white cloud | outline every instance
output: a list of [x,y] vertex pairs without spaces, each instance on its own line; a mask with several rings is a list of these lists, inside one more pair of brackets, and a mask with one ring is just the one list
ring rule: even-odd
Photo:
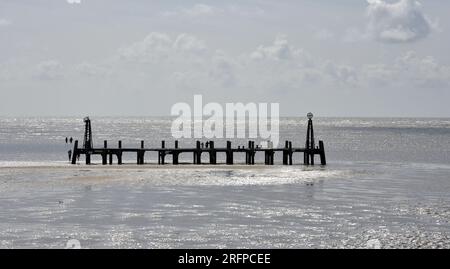
[[169,35],[162,33],[156,32],[152,32],[146,37],[141,41],[135,43],[127,47],[120,49],[119,53],[121,58],[125,60],[131,61],[144,62],[151,62],[158,61],[162,59],[167,58],[173,46],[173,42]]
[[58,61],[54,60],[46,60],[48,61],[43,61],[37,64],[36,68],[36,72],[37,78],[45,80],[51,80],[58,79],[63,77],[63,68],[61,64]]
[[[301,48],[291,45],[288,40],[286,36],[280,36],[276,37],[272,44],[268,45],[261,45],[257,47],[254,51],[249,54],[250,59],[258,61],[268,60],[271,61],[277,61],[288,66],[293,65],[296,67],[300,67],[309,68],[315,65],[315,60],[311,55]],[[269,65],[272,63],[268,63]]]
[[13,23],[9,20],[5,19],[0,19],[0,27],[5,26],[11,25]]
[[173,47],[177,50],[185,52],[201,53],[206,51],[206,46],[204,41],[197,38],[191,35],[187,34],[180,34],[176,39],[173,44]]
[[450,86],[450,66],[440,65],[435,58],[430,56],[422,57],[418,56],[414,51],[409,51],[397,58],[396,62],[396,66],[399,71],[400,75],[404,78],[405,81],[409,81],[415,84],[420,87],[434,88],[444,86]]
[[[120,50],[120,57],[106,64],[90,63],[85,62],[73,67],[76,73],[63,73],[63,67],[58,61],[52,60],[42,62],[37,65],[37,76],[41,79],[58,79],[80,74],[89,77],[107,77],[112,80],[126,81],[134,85],[147,85],[151,83],[153,89],[163,89],[167,91],[185,91],[190,92],[211,91],[258,95],[269,93],[301,91],[307,89],[319,89],[352,90],[357,91],[382,87],[391,88],[411,88],[422,89],[445,88],[450,86],[450,67],[439,63],[433,57],[421,57],[413,52],[406,52],[384,63],[369,63],[360,65],[342,64],[311,55],[298,46],[289,42],[286,36],[278,36],[272,43],[259,45],[252,51],[236,55],[231,55],[219,50],[210,49],[205,42],[192,35],[182,34],[173,37],[168,34],[153,32],[142,40]],[[5,72],[3,79],[9,78]]]
[[335,37],[335,34],[329,30],[327,29],[319,29],[321,30],[317,30],[313,35],[316,39],[324,41],[325,40],[329,40]]
[[388,3],[382,0],[367,0],[369,5],[367,8],[367,14],[369,21],[367,28],[369,35],[376,40],[389,43],[398,43],[413,42],[423,38],[429,35],[433,27],[431,22],[422,11],[420,3],[415,0],[400,0],[395,3]]
[[411,52],[400,55],[389,63],[370,63],[362,65],[354,65],[337,63],[311,55],[301,48],[290,43],[286,36],[279,36],[271,43],[257,46],[254,51],[233,56],[228,55],[221,51],[215,51],[207,47],[204,41],[192,35],[180,34],[174,38],[164,33],[151,33],[143,41],[137,42],[120,51],[121,56],[126,62],[143,64],[147,67],[138,66],[138,69],[147,70],[149,75],[159,72],[161,79],[168,78],[167,84],[174,85],[179,89],[219,89],[224,88],[237,90],[250,89],[255,91],[298,90],[303,86],[314,87],[344,89],[352,88],[356,89],[371,88],[381,86],[397,86],[434,88],[450,85],[450,68],[439,64],[434,58],[428,57],[422,58]]
[[199,57],[195,58],[196,53],[198,55],[207,53],[207,47],[204,41],[192,35],[183,33],[178,35],[174,39],[167,34],[158,32],[152,32],[144,38],[144,40],[140,41],[119,50],[119,57],[123,60],[133,62],[139,62],[143,63],[150,62],[159,62],[163,61],[167,63],[171,62],[200,59]]
[[443,88],[450,86],[450,66],[439,64],[436,59],[430,56],[420,57],[413,51],[408,51],[398,56],[392,64],[375,64],[362,66],[361,75],[363,82],[377,86],[389,86],[414,87],[422,89]]
[[287,40],[284,36],[278,36],[272,44],[267,46],[261,44],[255,51],[251,53],[250,57],[258,60],[262,59],[283,60],[289,60],[295,57],[296,54],[300,54],[302,52],[299,50],[297,50],[291,46],[289,44]]
[[87,62],[83,62],[83,63],[76,65],[75,69],[79,74],[84,75],[90,77],[104,77],[112,74],[111,68],[107,68],[103,66],[100,65]]
[[194,6],[186,8],[179,8],[178,10],[172,11],[167,11],[162,13],[163,16],[186,16],[190,17],[209,16],[213,15],[216,13],[221,11],[221,10],[212,6],[204,4],[195,4]]
[[346,29],[343,36],[342,41],[346,43],[353,43],[365,40],[368,38],[367,34],[355,27],[351,27],[347,29]]
[[230,14],[236,15],[244,17],[255,17],[262,16],[266,14],[265,10],[259,7],[247,7],[235,5],[231,5],[227,7],[224,10]]
[[237,85],[237,78],[236,74],[237,70],[239,64],[237,62],[220,51],[217,51],[212,58],[212,62],[211,69],[209,73],[210,77],[215,81],[216,81],[223,86],[228,88]]
[[190,7],[185,7],[179,8],[175,10],[162,12],[162,16],[167,17],[185,17],[189,18],[208,17],[220,15],[231,16],[236,16],[252,18],[264,15],[265,11],[259,7],[250,7],[239,5],[231,5],[220,7],[210,5],[202,4],[196,4]]
[[81,0],[65,0],[68,2],[66,3],[73,4],[81,4]]
[[332,62],[328,61],[323,66],[323,71],[335,81],[335,82],[346,85],[355,85],[357,84],[359,79],[358,74],[354,67],[348,65],[344,65],[336,64]]

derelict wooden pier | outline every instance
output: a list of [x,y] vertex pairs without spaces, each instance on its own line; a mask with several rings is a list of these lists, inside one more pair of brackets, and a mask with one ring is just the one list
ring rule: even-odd
[[[282,152],[282,165],[293,165],[294,153],[301,153],[297,155],[303,156],[303,164],[308,165],[315,165],[315,156],[318,156],[321,165],[326,165],[326,161],[324,145],[323,141],[319,141],[318,146],[315,146],[313,126],[312,123],[312,113],[308,121],[308,126],[305,147],[293,147],[292,141],[285,141],[284,146],[275,148],[255,146],[255,141],[249,141],[247,146],[232,147],[232,142],[227,140],[226,145],[217,148],[214,141],[210,141],[203,143],[196,141],[195,146],[190,148],[180,148],[178,141],[175,141],[172,147],[167,147],[166,141],[161,141],[161,147],[145,147],[145,142],[141,140],[140,147],[123,147],[122,141],[118,141],[117,147],[108,147],[108,141],[105,140],[102,148],[93,148],[91,124],[89,118],[85,118],[85,133],[83,146],[79,147],[78,140],[75,140],[71,163],[75,165],[81,154],[84,155],[86,164],[91,164],[91,155],[101,155],[103,165],[113,165],[114,157],[119,165],[123,164],[122,157],[124,153],[136,153],[136,164],[141,165],[146,163],[145,156],[147,152],[158,152],[158,164],[162,165],[166,164],[166,156],[172,156],[172,165],[180,165],[179,158],[180,154],[190,154],[192,157],[192,164],[198,165],[202,164],[202,155],[205,154],[209,155],[209,161],[203,163],[214,165],[220,163],[230,165],[235,164],[234,157],[238,154],[245,154],[245,164],[250,165],[255,165],[255,154],[264,154],[264,164],[269,165],[274,165],[275,152]],[[218,160],[217,153],[225,153],[225,160]]]

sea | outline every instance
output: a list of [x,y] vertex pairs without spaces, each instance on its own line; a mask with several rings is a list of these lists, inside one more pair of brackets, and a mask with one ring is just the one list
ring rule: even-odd
[[[102,165],[100,157],[94,156],[92,165],[85,165],[82,157],[77,165],[69,164],[67,151],[74,145],[65,141],[66,137],[82,141],[84,129],[83,117],[0,117],[0,248],[356,248],[450,248],[450,118],[313,118],[315,139],[324,141],[327,165],[305,166],[301,154],[294,154],[292,167],[281,165],[282,156],[276,154],[274,166],[264,166],[264,156],[256,154],[256,165],[245,165],[244,156],[236,156],[235,165],[225,165],[225,155],[218,154],[218,166],[207,165],[208,156],[203,156],[203,165],[192,165],[192,154],[180,155],[181,165],[172,165],[170,156],[166,165],[157,165],[157,153],[146,153],[144,165],[136,165],[136,154],[125,154],[123,165]],[[164,139],[168,148],[174,143],[171,131],[172,117],[93,117],[92,124],[94,145],[102,147],[104,139],[113,147],[120,139],[125,147],[139,147],[142,139],[147,147],[159,147]],[[304,117],[280,118],[280,147],[286,139],[292,141],[294,147],[303,147],[305,143],[307,121]],[[180,147],[195,146],[195,139],[180,139]],[[233,146],[246,145],[248,139],[232,139]],[[226,139],[215,139],[216,147],[225,146]]]

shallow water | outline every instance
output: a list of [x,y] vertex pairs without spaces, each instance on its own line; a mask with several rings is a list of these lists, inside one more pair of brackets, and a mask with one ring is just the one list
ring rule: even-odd
[[[67,148],[63,140],[67,136],[82,137],[83,125],[79,118],[0,118],[0,247],[5,248],[64,248],[69,239],[78,239],[83,248],[252,248],[446,248],[450,247],[450,138],[450,119],[352,119],[324,118],[314,120],[317,138],[324,139],[329,165],[310,167],[300,165],[301,156],[294,157],[295,166],[238,165],[234,166],[184,165],[180,166],[134,165],[135,156],[129,155],[128,164],[123,166],[82,165],[70,166],[65,161]],[[170,137],[170,118],[101,118],[93,120],[94,140],[98,145],[105,139],[137,145],[142,138],[149,145],[158,146],[160,138]],[[295,146],[300,146],[304,141],[306,124],[303,119],[287,118],[281,120],[280,128],[282,139],[293,140]],[[147,156],[147,162],[154,163],[157,156]],[[181,145],[192,145],[193,141],[183,140]],[[244,142],[235,139],[234,144]]]

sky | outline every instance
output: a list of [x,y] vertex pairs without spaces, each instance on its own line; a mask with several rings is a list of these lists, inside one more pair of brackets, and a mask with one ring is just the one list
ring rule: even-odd
[[204,103],[254,102],[279,103],[281,116],[302,116],[311,111],[320,116],[383,117],[450,117],[450,33],[448,27],[450,23],[450,0],[292,0],[280,1],[258,0],[199,1],[97,0],[0,0],[0,116],[157,116],[170,115],[172,105],[178,102],[193,104],[194,94],[202,94]]

